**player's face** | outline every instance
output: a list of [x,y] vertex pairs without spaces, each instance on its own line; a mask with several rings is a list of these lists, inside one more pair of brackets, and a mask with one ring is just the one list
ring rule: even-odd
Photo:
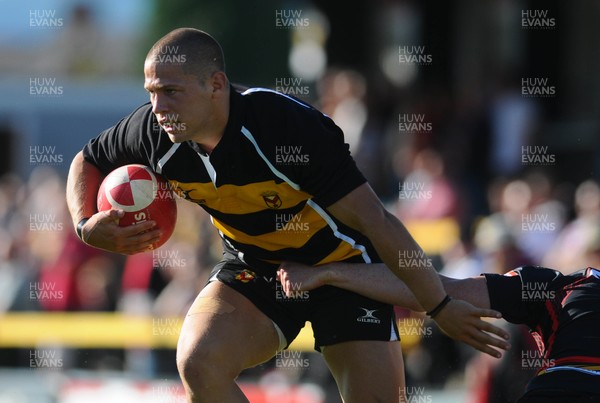
[[199,80],[198,76],[185,73],[179,65],[171,63],[160,63],[152,61],[146,61],[144,68],[145,81],[144,86],[150,95],[153,111],[159,123],[174,143],[178,143],[191,140],[201,143],[205,137],[212,136],[218,129],[219,104],[213,95],[214,92],[210,85],[209,80],[203,83]]

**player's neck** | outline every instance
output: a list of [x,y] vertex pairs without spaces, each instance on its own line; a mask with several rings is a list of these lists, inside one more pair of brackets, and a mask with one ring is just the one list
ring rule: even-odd
[[207,154],[211,154],[214,149],[224,136],[229,117],[229,97],[226,97],[222,105],[222,108],[218,109],[211,128],[206,131],[201,137],[194,140]]
[[198,144],[203,151],[208,154],[211,154],[223,137],[225,132],[226,124],[219,124],[216,128],[205,133],[200,136],[196,137],[193,141]]
[[205,153],[210,155],[219,142],[222,136],[218,137],[220,138],[214,140],[208,141],[204,141],[200,142],[196,141],[196,142]]

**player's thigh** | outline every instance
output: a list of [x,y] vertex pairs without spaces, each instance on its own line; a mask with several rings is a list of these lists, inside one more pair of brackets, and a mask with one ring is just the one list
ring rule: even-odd
[[351,341],[322,347],[322,353],[336,381],[345,403],[360,402],[397,402],[405,389],[404,367],[401,346],[399,341]]
[[177,351],[178,363],[184,360],[203,360],[203,364],[215,364],[233,371],[241,370],[257,365],[270,359],[276,352],[279,345],[279,338],[272,321],[264,314],[248,299],[228,286],[218,281],[213,281],[202,290],[190,308],[182,326]]

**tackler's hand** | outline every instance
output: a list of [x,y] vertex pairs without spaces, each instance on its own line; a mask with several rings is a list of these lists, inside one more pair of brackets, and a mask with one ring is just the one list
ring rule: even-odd
[[485,353],[497,358],[501,358],[502,353],[497,349],[506,350],[510,348],[510,344],[507,342],[509,335],[506,331],[486,321],[482,320],[483,317],[496,318],[501,318],[501,314],[495,310],[477,308],[465,301],[461,300],[453,299],[440,311],[433,318],[443,332],[454,339],[465,343]]

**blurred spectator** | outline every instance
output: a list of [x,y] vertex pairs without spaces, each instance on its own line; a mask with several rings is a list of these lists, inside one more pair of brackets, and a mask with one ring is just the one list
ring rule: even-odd
[[564,227],[558,235],[556,240],[551,246],[543,261],[543,265],[553,267],[565,274],[591,265],[587,258],[595,256],[594,252],[598,247],[598,240],[600,236],[600,188],[597,182],[593,180],[586,180],[576,188],[574,204],[576,217]]
[[331,117],[344,132],[345,141],[349,144],[351,152],[360,170],[375,188],[379,184],[381,175],[381,137],[378,129],[372,124],[373,114],[370,114],[366,103],[367,84],[364,76],[356,71],[347,69],[338,69],[330,68],[317,83],[318,99],[315,104],[321,111]]
[[402,220],[417,220],[421,219],[432,220],[449,217],[456,218],[458,214],[457,196],[453,187],[446,176],[444,164],[440,155],[432,149],[425,149],[418,152],[415,156],[412,170],[407,175],[399,190],[399,198],[396,209],[396,215]]
[[107,54],[103,51],[103,31],[96,25],[93,7],[80,3],[72,8],[69,17],[65,20],[65,24],[55,42],[44,51],[37,67],[40,72],[52,71],[52,72],[76,77],[96,75],[106,69]]
[[364,77],[355,71],[349,70],[342,70],[330,69],[320,81],[318,85],[319,101],[319,107],[321,111],[331,117],[342,130],[344,132],[345,140],[350,146],[351,153],[355,156],[358,152],[360,143],[361,143],[363,129],[367,120],[368,112],[364,100],[366,92],[366,83]]
[[518,233],[517,242],[530,261],[536,264],[541,264],[544,257],[549,250],[563,227],[565,223],[566,215],[565,206],[553,197],[552,183],[547,175],[541,172],[534,172],[525,176],[525,180],[531,191],[531,196],[528,209],[523,214],[521,218],[521,229]]
[[[510,177],[520,173],[523,169],[522,158],[522,147],[530,144],[533,138],[534,132],[539,122],[539,114],[538,107],[531,98],[523,97],[516,86],[507,85],[499,89],[491,104],[491,146],[490,166],[493,176]],[[512,80],[515,84],[519,81],[513,78]]]
[[522,214],[526,212],[531,200],[531,190],[526,182],[519,180],[515,180],[502,185],[501,189],[490,196],[499,198],[489,203],[499,209],[481,220],[477,225],[474,238],[476,247],[485,255],[484,268],[485,272],[503,273],[506,268],[515,267],[525,263],[525,256],[517,242],[521,227]]
[[25,230],[22,223],[18,218],[18,210],[22,195],[22,182],[15,174],[8,174],[0,177],[0,312],[7,310],[14,304],[18,292],[22,287],[29,273],[26,264],[21,259],[20,253],[23,249],[22,245],[25,243],[23,237]]

